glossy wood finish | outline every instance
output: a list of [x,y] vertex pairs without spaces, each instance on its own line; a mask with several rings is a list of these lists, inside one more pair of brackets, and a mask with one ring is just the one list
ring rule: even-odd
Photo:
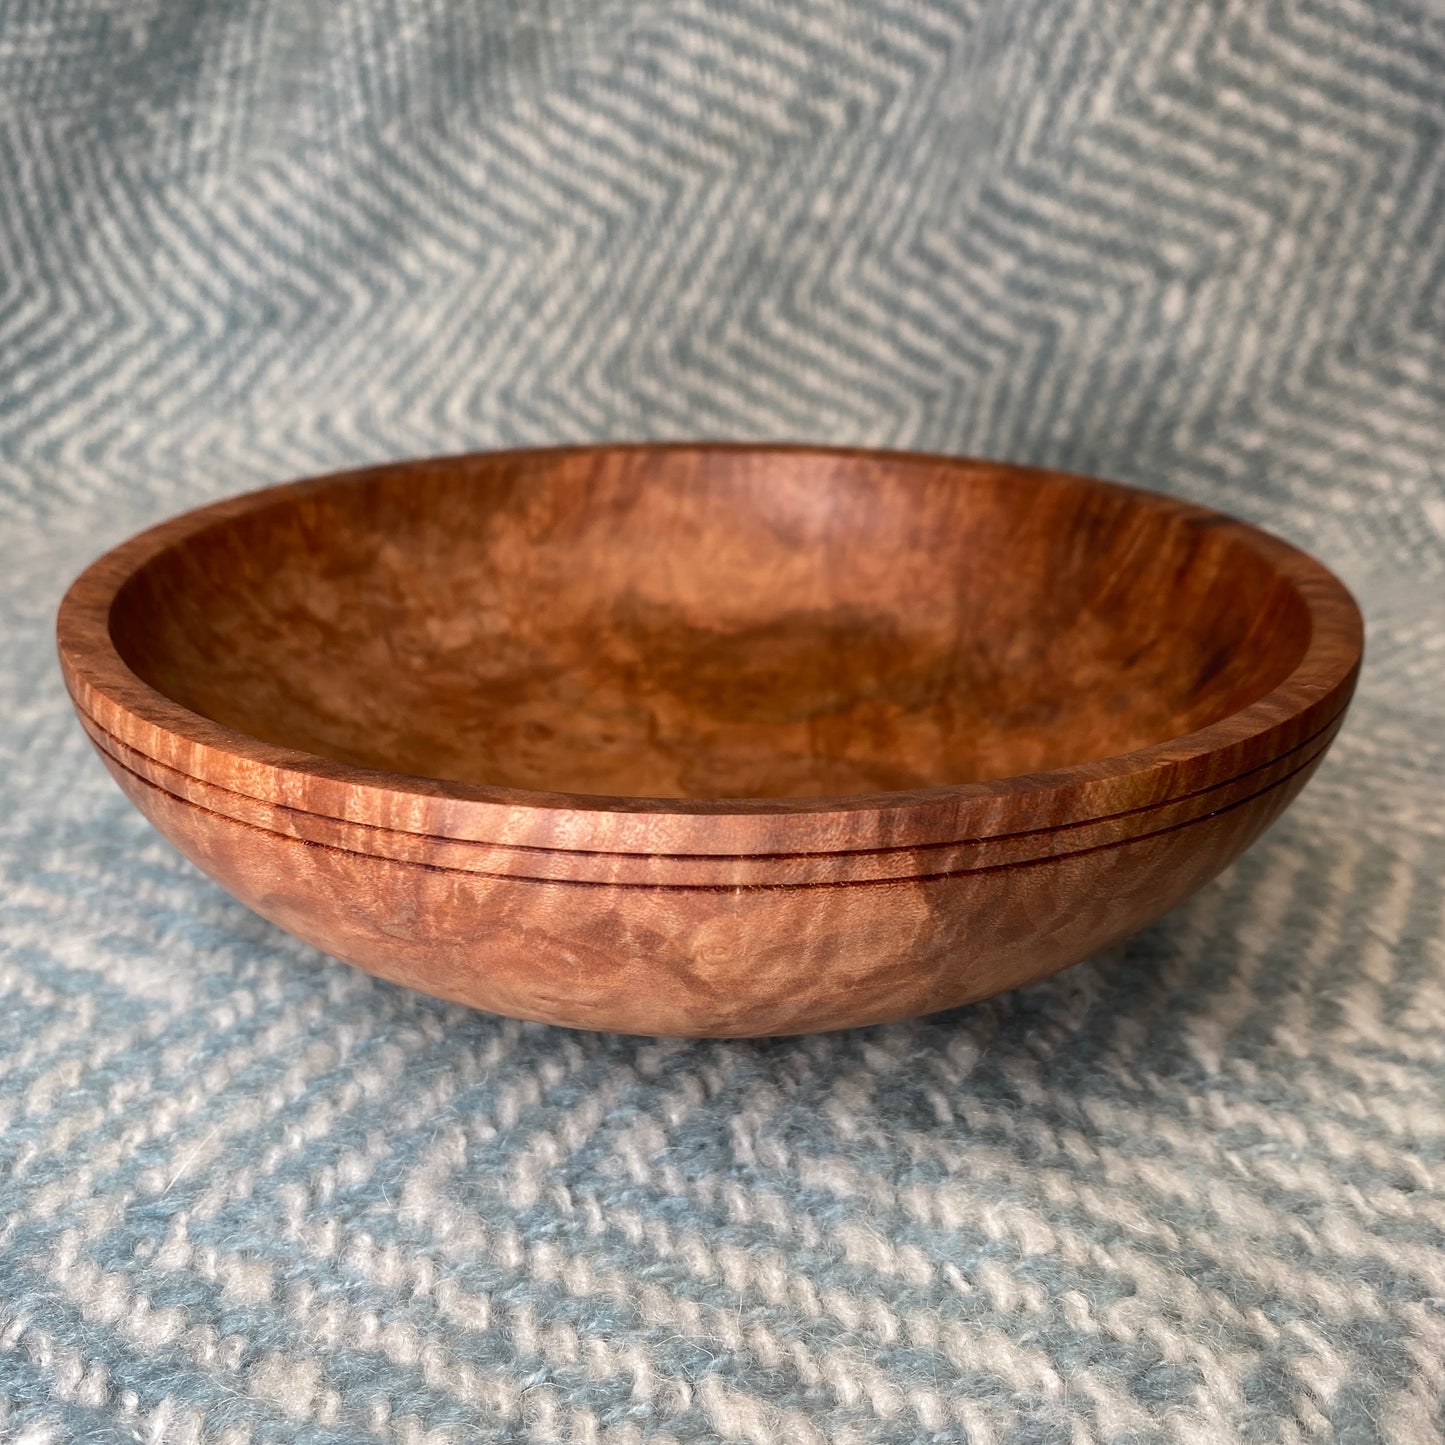
[[80,719],[121,787],[164,834],[237,897],[302,938],[381,976],[492,1010],[578,1026],[681,1035],[771,1034],[844,1027],[944,1008],[1040,977],[1132,932],[1198,888],[1254,840],[1303,785],[1338,728],[1360,665],[1362,622],[1342,584],[1309,557],[1254,528],[1167,498],[1074,476],[940,457],[795,448],[618,446],[491,454],[394,465],[271,489],[197,511],[142,534],[95,563],[67,594],[58,623],[62,664]]

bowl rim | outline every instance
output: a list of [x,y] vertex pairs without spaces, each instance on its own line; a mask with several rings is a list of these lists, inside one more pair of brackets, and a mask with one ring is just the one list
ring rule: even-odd
[[[1359,607],[1340,579],[1315,558],[1266,530],[1209,508],[1146,489],[1061,470],[938,453],[792,443],[683,441],[602,443],[447,454],[344,470],[253,490],[191,509],[136,534],[99,556],[70,584],[56,616],[57,645],[67,689],[93,741],[114,763],[175,794],[185,793],[187,779],[289,814],[313,815],[366,829],[519,850],[598,855],[783,858],[922,849],[1038,835],[1040,857],[1053,853],[1047,835],[1083,824],[1137,817],[1141,835],[1160,808],[1231,785],[1332,733],[1351,698],[1363,655],[1364,629]],[[506,465],[613,452],[800,455],[952,469],[963,475],[1002,471],[1018,481],[1050,479],[1127,496],[1132,502],[1225,532],[1260,555],[1295,587],[1307,610],[1312,632],[1294,669],[1261,699],[1192,733],[1093,761],[990,780],[903,791],[787,798],[652,798],[549,792],[422,777],[356,765],[261,741],[182,706],[141,679],[123,660],[109,634],[110,609],[124,582],[161,553],[199,532],[292,497],[389,474],[441,472],[462,462]]]

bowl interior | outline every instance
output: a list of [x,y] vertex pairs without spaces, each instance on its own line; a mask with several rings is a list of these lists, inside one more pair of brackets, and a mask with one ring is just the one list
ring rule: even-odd
[[265,741],[399,773],[541,790],[635,797],[791,797],[912,789],[981,780],[1095,760],[1181,736],[1248,706],[1288,676],[1310,641],[1309,612],[1297,589],[1244,532],[1146,495],[1071,478],[978,464],[809,452],[621,449],[473,457],[391,468],[278,493],[161,551],[126,581],[111,608],[111,634],[124,660],[148,684],[198,714]]

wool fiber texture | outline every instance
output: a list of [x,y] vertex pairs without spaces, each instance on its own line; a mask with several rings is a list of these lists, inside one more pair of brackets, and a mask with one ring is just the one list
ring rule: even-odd
[[[1425,1445],[1445,1437],[1445,13],[1436,4],[1153,0],[489,0],[7,1],[0,33],[0,1440],[31,1445],[534,1441],[1055,1445],[1336,1441]],[[230,900],[154,835],[105,776],[70,714],[53,656],[52,616],[66,581],[104,547],[182,508],[291,477],[400,456],[523,444],[642,437],[776,438],[983,454],[1130,480],[1237,513],[1316,551],[1358,592],[1371,636],[1353,715],[1318,777],[1270,834],[1211,887],[1130,942],[1038,986],[936,1018],[819,1038],[677,1043],[576,1033],[475,1014],[370,979],[294,941]]]

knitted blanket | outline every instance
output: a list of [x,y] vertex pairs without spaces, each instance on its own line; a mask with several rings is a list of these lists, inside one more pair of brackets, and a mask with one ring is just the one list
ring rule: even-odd
[[[1445,1437],[1445,12],[1428,0],[487,0],[10,1],[0,14],[0,1432],[3,1442],[966,1442],[1433,1442]],[[53,657],[52,614],[67,580],[99,550],[176,510],[259,484],[399,455],[621,437],[781,438],[983,454],[1133,480],[1247,517],[1316,552],[1358,592],[1370,627],[1366,672],[1348,725],[1318,777],[1272,832],[1218,881],[1140,936],[1037,987],[922,1021],[807,1039],[692,1043],[582,1034],[476,1014],[365,977],[253,917],[169,849],[108,781],[69,712]]]

